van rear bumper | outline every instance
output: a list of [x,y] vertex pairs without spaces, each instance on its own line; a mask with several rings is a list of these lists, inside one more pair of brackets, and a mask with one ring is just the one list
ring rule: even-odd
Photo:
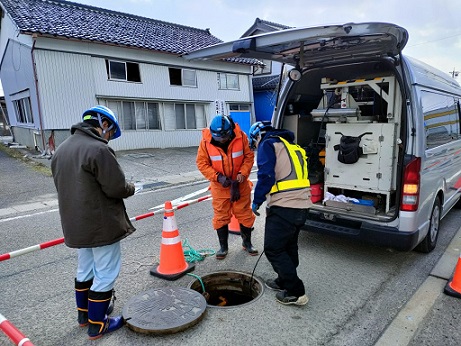
[[303,229],[309,231],[354,239],[371,244],[379,246],[388,247],[401,251],[409,251],[414,249],[418,243],[419,235],[419,231],[409,232],[402,232],[394,227],[384,227],[365,222],[349,222],[341,219],[340,224],[338,222],[334,223],[322,220],[315,220],[311,218],[307,220]]

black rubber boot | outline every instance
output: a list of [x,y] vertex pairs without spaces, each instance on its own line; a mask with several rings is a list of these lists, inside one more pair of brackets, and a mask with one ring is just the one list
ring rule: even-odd
[[254,256],[258,255],[259,252],[253,246],[251,242],[251,233],[253,229],[254,228],[249,228],[244,226],[241,223],[240,226],[241,235],[243,240],[242,245],[244,249],[245,250],[250,254],[248,255]]
[[75,292],[76,302],[78,314],[78,322],[81,327],[84,327],[88,325],[88,293],[92,285],[93,280],[89,280],[84,282],[79,282],[75,277]]
[[[93,280],[89,280],[84,282],[79,282],[75,277],[75,291],[76,301],[78,313],[78,322],[81,327],[84,327],[88,325],[88,293],[92,285]],[[116,299],[114,291],[113,292],[110,303],[107,310],[106,314],[108,315],[112,313],[114,308],[114,304]]]
[[216,230],[217,232],[220,245],[220,249],[216,252],[216,258],[220,260],[224,259],[227,256],[228,252],[228,238],[229,232],[228,225],[226,225]]
[[116,330],[122,327],[124,323],[122,316],[110,317],[107,316],[107,312],[112,299],[113,294],[112,290],[105,292],[96,292],[90,290],[88,294],[88,318],[89,326],[88,331],[89,339],[92,340],[100,338],[105,334]]

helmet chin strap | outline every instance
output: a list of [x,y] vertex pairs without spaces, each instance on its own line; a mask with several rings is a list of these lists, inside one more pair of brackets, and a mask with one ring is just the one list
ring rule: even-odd
[[102,130],[102,135],[104,138],[104,135],[114,127],[114,124],[112,124],[106,129],[104,129],[101,116],[98,112],[97,114],[98,120],[100,127]]

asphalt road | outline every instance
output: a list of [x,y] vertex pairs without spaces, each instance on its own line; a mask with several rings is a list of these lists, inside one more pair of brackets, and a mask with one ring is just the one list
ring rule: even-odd
[[[86,330],[77,326],[73,290],[73,283],[76,261],[76,251],[60,245],[0,262],[0,311],[36,345],[183,345],[342,345],[461,345],[459,313],[461,302],[439,293],[445,282],[439,273],[453,270],[453,256],[459,249],[451,242],[459,228],[460,210],[454,210],[442,222],[443,232],[433,253],[399,252],[306,232],[301,233],[299,243],[300,262],[299,275],[304,280],[310,300],[305,307],[284,306],[276,302],[272,291],[262,288],[259,296],[247,305],[227,308],[207,307],[205,317],[196,326],[172,335],[144,335],[125,327],[94,342],[87,341]],[[20,249],[46,241],[62,237],[52,181],[20,162],[4,155],[0,152],[0,239],[0,254]],[[120,153],[121,165],[135,181],[142,181],[148,187],[143,192],[128,199],[126,204],[129,217],[144,214],[152,207],[163,205],[166,200],[175,200],[206,190],[207,184],[193,173],[194,149],[185,149],[173,159],[170,152]],[[196,278],[186,275],[172,282],[149,275],[149,270],[158,262],[162,227],[162,214],[135,222],[138,231],[122,241],[123,260],[122,271],[116,286],[117,301],[114,313],[121,313],[123,306],[134,296],[153,288],[186,287]],[[181,237],[195,249],[217,249],[217,238],[211,227],[212,210],[208,200],[176,211],[175,216]],[[217,261],[213,256],[197,263],[193,274],[203,276],[218,271],[236,271],[255,274],[261,280],[272,278],[274,274],[265,257],[251,257],[241,250],[241,239],[236,234],[230,237],[230,255],[223,261]],[[255,225],[254,244],[258,249],[262,249],[264,218],[258,217]],[[452,254],[447,268],[436,270],[440,260],[447,252]],[[0,345],[13,344],[1,332]],[[428,306],[430,311],[420,314],[416,308]],[[428,286],[428,278],[437,283]],[[418,322],[411,331],[413,320]],[[421,286],[427,294],[421,294]]]

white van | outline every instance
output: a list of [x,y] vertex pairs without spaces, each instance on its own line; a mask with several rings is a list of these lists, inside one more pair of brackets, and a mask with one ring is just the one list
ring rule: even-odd
[[216,45],[189,54],[186,59],[201,59],[233,57],[271,59],[293,66],[281,90],[272,122],[275,127],[290,129],[295,133],[297,143],[306,149],[309,157],[309,176],[315,201],[309,213],[306,230],[346,236],[397,249],[429,252],[435,248],[441,219],[459,202],[461,187],[460,85],[448,75],[417,60],[401,55],[409,34],[404,28],[388,23],[349,23],[344,25],[289,29]]

